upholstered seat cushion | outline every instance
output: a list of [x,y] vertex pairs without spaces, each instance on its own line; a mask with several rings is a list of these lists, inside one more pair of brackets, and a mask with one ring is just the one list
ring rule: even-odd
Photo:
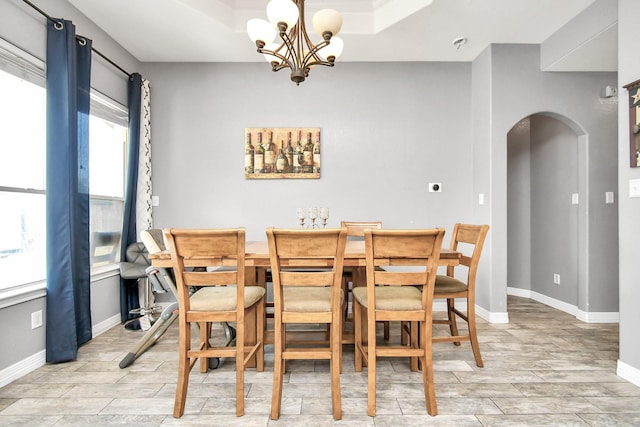
[[[235,285],[227,286],[210,286],[201,288],[190,297],[191,311],[229,311],[236,310],[237,300],[236,296],[237,290]],[[250,307],[262,298],[265,294],[265,289],[260,286],[246,286],[244,289],[245,307]]]
[[465,292],[467,291],[467,287],[465,283],[452,277],[447,276],[443,275],[437,275],[435,283],[435,293],[452,293]]
[[[331,312],[331,293],[332,289],[329,287],[285,287],[283,289],[284,302],[283,307],[283,311],[288,312]],[[342,290],[340,290],[340,306],[345,298]]]
[[[422,296],[420,290],[412,286],[375,286],[376,304],[376,309],[383,310],[422,310]],[[367,287],[357,287],[352,290],[353,295],[364,307],[368,307]]]

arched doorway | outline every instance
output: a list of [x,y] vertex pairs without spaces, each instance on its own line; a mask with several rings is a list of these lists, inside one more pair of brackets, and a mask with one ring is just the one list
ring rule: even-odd
[[537,113],[522,119],[507,133],[507,242],[508,262],[507,273],[508,293],[532,298],[571,313],[576,313],[582,302],[587,301],[586,264],[587,255],[586,234],[587,191],[586,164],[586,150],[587,138],[579,126],[568,118],[548,113]]

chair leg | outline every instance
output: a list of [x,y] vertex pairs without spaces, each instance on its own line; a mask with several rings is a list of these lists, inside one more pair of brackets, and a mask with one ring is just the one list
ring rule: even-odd
[[376,323],[373,318],[375,310],[372,308],[367,310],[368,322],[368,340],[367,344],[368,354],[368,398],[368,415],[374,417],[376,412]]
[[355,370],[357,372],[361,372],[363,367],[362,346],[363,342],[362,337],[362,310],[360,305],[354,297],[353,308],[354,334],[354,348]]
[[284,326],[276,319],[276,323],[274,333],[274,373],[272,397],[271,413],[270,417],[273,421],[279,419],[280,413],[282,394],[282,390],[284,370],[283,350],[285,346],[285,337],[283,333]]
[[[447,298],[447,312],[449,323],[450,328],[450,332],[452,336],[459,336],[456,320],[456,314],[454,310],[455,308],[455,298]],[[462,344],[458,341],[453,343],[457,346],[459,346]]]
[[480,351],[479,342],[478,342],[476,325],[475,316],[475,303],[468,300],[467,316],[467,320],[469,331],[469,333],[472,349],[477,366],[483,368],[483,362]]
[[389,341],[390,337],[390,323],[389,321],[385,321],[383,322],[384,330],[384,339],[385,341]]
[[[200,348],[204,350],[210,347],[209,340],[210,335],[211,337],[211,323],[207,322],[200,324],[199,333],[200,331]],[[200,372],[204,373],[208,372],[209,364],[208,365],[209,359],[205,357],[200,357]]]
[[[409,322],[410,334],[410,342],[409,346],[414,349],[419,348],[419,343],[418,322],[414,321]],[[410,370],[415,373],[419,368],[418,363],[418,357],[410,357]]]
[[236,324],[236,340],[235,347],[236,355],[235,359],[236,365],[236,416],[244,416],[244,363],[245,353],[244,348],[245,326],[245,320],[247,317],[247,310],[244,310],[243,317]]
[[331,388],[332,400],[333,416],[334,420],[338,420],[342,419],[341,393],[340,382],[342,347],[342,332],[340,320],[341,316],[335,316],[334,321],[331,325],[332,329],[331,340],[331,359],[330,363],[331,377]]
[[175,398],[173,416],[176,418],[180,418],[184,413],[191,365],[187,353],[190,347],[191,336],[190,335],[190,324],[180,324],[179,345],[179,355],[178,378],[176,389],[176,394]]
[[264,372],[264,343],[265,321],[265,301],[263,300],[257,305],[256,322],[256,327],[257,339],[260,345],[256,353],[256,372]]
[[404,346],[408,345],[408,330],[409,326],[408,322],[404,321],[400,321],[400,331],[401,345]]
[[421,331],[420,335],[421,347],[424,351],[421,358],[423,382],[424,386],[424,392],[427,411],[431,416],[437,416],[437,404],[435,391],[432,350],[432,338],[431,334],[426,332],[426,322],[420,322],[419,327]]

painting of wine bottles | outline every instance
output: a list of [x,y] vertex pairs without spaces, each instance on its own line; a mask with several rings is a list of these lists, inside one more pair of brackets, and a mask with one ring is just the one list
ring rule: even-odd
[[244,167],[246,179],[320,179],[321,166],[320,128],[245,128],[245,146]]

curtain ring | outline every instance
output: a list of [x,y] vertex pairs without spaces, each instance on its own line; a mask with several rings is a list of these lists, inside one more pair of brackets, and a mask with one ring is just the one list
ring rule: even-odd
[[56,30],[62,30],[64,28],[64,24],[60,21],[55,21],[53,25]]
[[85,46],[87,44],[86,39],[78,37],[77,38],[78,43],[82,46]]

